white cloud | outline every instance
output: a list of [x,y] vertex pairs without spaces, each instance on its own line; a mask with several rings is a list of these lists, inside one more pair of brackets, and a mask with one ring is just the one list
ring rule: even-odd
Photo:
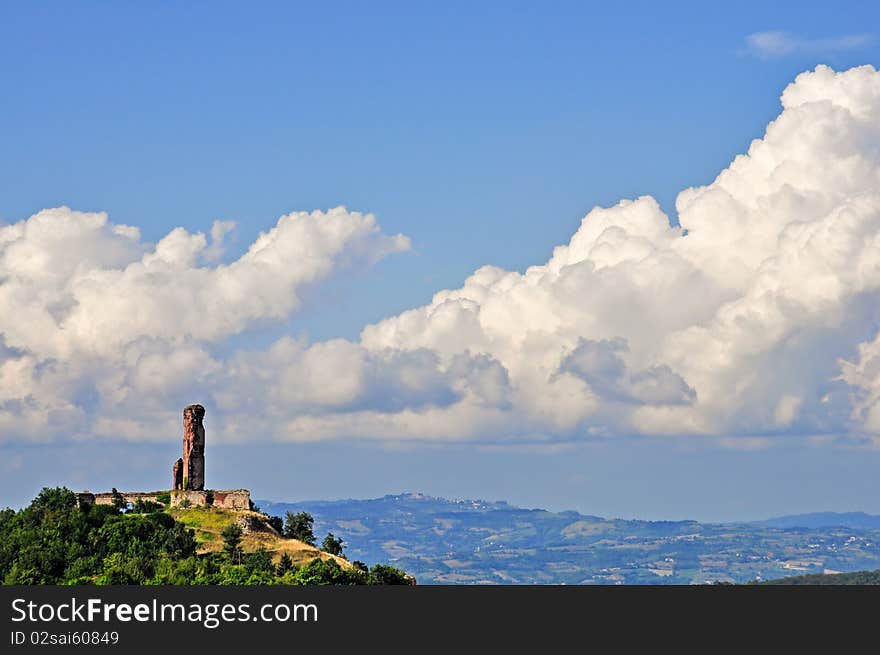
[[833,37],[815,38],[807,38],[794,35],[784,31],[766,31],[749,34],[745,40],[745,52],[761,58],[777,58],[797,54],[827,54],[840,51],[846,51],[864,47],[870,43],[872,39],[870,35],[864,34],[852,34]]
[[0,290],[0,326],[6,346],[21,349],[39,356],[68,359],[77,355],[116,356],[120,350],[142,339],[176,342],[187,340],[214,342],[229,337],[260,321],[285,318],[299,308],[299,289],[327,277],[346,258],[373,260],[408,247],[406,237],[384,237],[371,216],[336,208],[326,213],[293,213],[281,217],[274,228],[260,236],[237,261],[212,267],[202,265],[206,255],[213,260],[230,223],[215,223],[211,248],[202,232],[193,234],[178,226],[151,248],[140,242],[137,229],[109,224],[106,214],[82,214],[63,207],[40,212],[27,220],[0,229],[0,270],[4,280]]
[[142,243],[136,229],[112,225],[104,215],[50,209],[0,231],[0,434],[22,439],[72,434],[134,439],[166,439],[178,430],[180,407],[196,399],[208,405],[213,438],[305,441],[347,437],[390,440],[470,440],[484,443],[543,444],[626,435],[705,435],[721,441],[764,443],[775,435],[845,435],[869,439],[880,432],[880,121],[880,73],[867,66],[838,73],[822,66],[799,76],[782,94],[783,113],[709,185],[682,190],[676,203],[680,225],[673,225],[654,199],[646,196],[589,212],[568,243],[557,247],[548,261],[520,272],[482,266],[457,289],[439,291],[430,303],[365,327],[359,340],[306,341],[285,336],[265,350],[224,353],[228,337],[251,326],[290,316],[298,308],[300,292],[351,260],[371,261],[407,246],[404,237],[383,237],[373,217],[345,211],[287,215],[231,264],[211,264],[205,256],[221,247],[228,224],[212,230],[212,239],[177,228],[154,246]]
[[[138,229],[110,223],[105,213],[79,213],[63,207],[44,211],[17,223],[0,228],[0,429],[5,435],[131,431],[126,425],[160,423],[172,414],[167,404],[213,379],[224,364],[211,356],[211,346],[262,322],[286,318],[299,308],[301,291],[350,263],[371,262],[410,245],[405,236],[383,236],[373,216],[337,208],[327,212],[295,213],[282,216],[271,230],[261,234],[242,257],[228,264],[210,265],[221,253],[223,237],[233,228],[230,222],[214,223],[211,246],[204,235],[176,228],[154,245],[141,242]],[[121,429],[110,415],[116,411],[126,416]]]

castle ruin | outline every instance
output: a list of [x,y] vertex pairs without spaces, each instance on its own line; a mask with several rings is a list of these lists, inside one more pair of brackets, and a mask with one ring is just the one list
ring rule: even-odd
[[[183,409],[183,456],[177,459],[172,468],[172,488],[170,492],[170,507],[211,506],[235,510],[250,510],[250,491],[246,489],[222,490],[205,490],[205,431],[203,423],[205,408],[199,404],[192,404]],[[153,491],[155,492],[117,492],[126,504],[133,504],[140,501],[162,502],[163,497],[167,499],[169,492]],[[78,494],[80,504],[114,504],[114,496],[113,492],[93,493],[86,491]]]

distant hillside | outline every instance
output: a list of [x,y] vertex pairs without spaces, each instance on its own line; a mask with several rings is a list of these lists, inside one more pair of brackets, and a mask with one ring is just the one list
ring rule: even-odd
[[415,575],[419,583],[508,584],[699,584],[716,581],[741,582],[781,578],[789,575],[880,569],[880,529],[856,527],[789,528],[758,524],[706,524],[693,521],[635,521],[603,518],[571,511],[561,512],[519,508],[504,502],[475,500],[449,500],[418,494],[399,494],[364,500],[312,501],[285,503],[257,500],[265,512],[283,517],[286,511],[307,511],[315,517],[315,535],[330,531],[344,539],[350,560],[386,561]]
[[762,582],[759,584],[768,585],[872,585],[870,586],[880,585],[880,570],[872,571],[861,571],[828,575],[815,574],[789,577]]
[[795,528],[817,529],[819,528],[840,527],[871,530],[880,530],[880,516],[867,514],[863,512],[838,513],[834,512],[817,512],[794,515],[789,515],[753,522],[749,524],[760,526],[786,529]]

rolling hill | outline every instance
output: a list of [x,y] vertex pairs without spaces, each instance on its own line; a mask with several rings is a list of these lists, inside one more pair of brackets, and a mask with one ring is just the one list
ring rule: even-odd
[[281,503],[262,500],[258,504],[268,513],[281,516],[287,511],[306,511],[314,516],[316,536],[331,531],[345,540],[347,557],[367,561],[385,561],[413,573],[422,584],[700,584],[716,581],[737,582],[775,579],[798,574],[823,574],[880,568],[880,530],[867,527],[779,527],[757,523],[713,524],[694,521],[641,521],[603,518],[571,511],[557,512],[516,507],[505,502],[472,500],[450,500],[414,493],[362,500],[312,501]]
[[863,512],[849,512],[845,513],[829,512],[817,512],[804,514],[780,516],[760,521],[751,522],[752,525],[784,529],[795,528],[817,529],[838,527],[873,530],[880,530],[880,516],[867,514]]

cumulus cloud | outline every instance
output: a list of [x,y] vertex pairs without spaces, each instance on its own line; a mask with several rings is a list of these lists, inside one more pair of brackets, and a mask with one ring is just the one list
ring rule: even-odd
[[[260,235],[243,256],[230,264],[211,267],[201,265],[208,246],[205,235],[175,228],[153,247],[126,259],[126,254],[140,249],[137,230],[108,224],[106,214],[81,214],[63,208],[45,211],[5,229],[0,242],[6,241],[0,267],[9,276],[0,293],[0,311],[12,319],[3,327],[6,345],[64,359],[78,352],[108,356],[139,339],[216,341],[237,333],[256,322],[287,317],[299,307],[299,291],[306,285],[327,277],[344,257],[376,258],[408,246],[404,237],[382,237],[372,216],[348,212],[341,208],[324,213],[294,213],[281,217],[274,228]],[[212,228],[215,244],[229,227],[221,223]],[[87,259],[78,258],[81,243]],[[17,313],[25,310],[27,320]]]
[[758,57],[767,59],[784,57],[795,54],[825,54],[862,48],[871,42],[871,36],[866,34],[856,34],[819,38],[807,38],[794,35],[784,31],[775,30],[753,33],[747,36],[745,40],[745,52]]
[[135,439],[165,439],[178,432],[180,407],[196,398],[208,404],[214,438],[307,441],[342,437],[399,440],[465,440],[511,444],[542,444],[626,435],[703,435],[758,443],[779,434],[869,436],[880,433],[880,74],[868,65],[838,73],[823,65],[798,76],[782,93],[782,113],[708,185],[682,190],[677,199],[678,222],[671,221],[648,195],[588,212],[567,244],[557,246],[549,260],[520,272],[485,265],[456,288],[437,292],[431,302],[365,327],[357,340],[337,339],[314,343],[287,335],[264,350],[228,350],[228,338],[254,325],[289,317],[299,307],[301,290],[353,261],[369,262],[408,246],[404,237],[384,237],[372,216],[337,210],[286,215],[232,264],[215,263],[229,225],[218,226],[209,238],[177,228],[155,245],[143,244],[136,229],[110,223],[106,216],[55,208],[0,229],[0,433],[10,438],[45,438],[65,434]]
[[507,429],[512,433],[545,432],[562,436],[619,433],[749,435],[789,431],[820,433],[868,429],[851,411],[854,377],[842,378],[840,360],[854,356],[861,341],[874,337],[880,258],[880,77],[870,66],[839,73],[823,66],[801,76],[782,93],[783,113],[710,185],[684,190],[677,199],[679,226],[673,225],[650,196],[589,212],[568,244],[557,248],[548,262],[519,273],[488,267],[479,270],[459,289],[439,292],[430,304],[365,328],[361,339],[367,348],[430,348],[447,356],[465,347],[493,357],[509,372],[516,419]]
[[[154,245],[142,242],[137,228],[111,223],[105,213],[81,213],[62,207],[42,211],[23,221],[0,228],[0,428],[5,434],[71,432],[133,432],[115,422],[103,408],[137,406],[142,417],[126,412],[126,421],[145,425],[140,432],[150,432],[151,416],[167,416],[166,401],[216,375],[224,364],[212,356],[211,347],[252,326],[290,316],[299,308],[301,292],[345,265],[371,262],[410,246],[405,236],[383,236],[373,216],[338,208],[325,212],[296,212],[281,217],[270,231],[260,234],[244,255],[229,264],[209,265],[221,254],[223,238],[234,226],[229,222],[214,223],[209,244],[206,235],[176,228]],[[111,420],[111,428],[99,428]]]

